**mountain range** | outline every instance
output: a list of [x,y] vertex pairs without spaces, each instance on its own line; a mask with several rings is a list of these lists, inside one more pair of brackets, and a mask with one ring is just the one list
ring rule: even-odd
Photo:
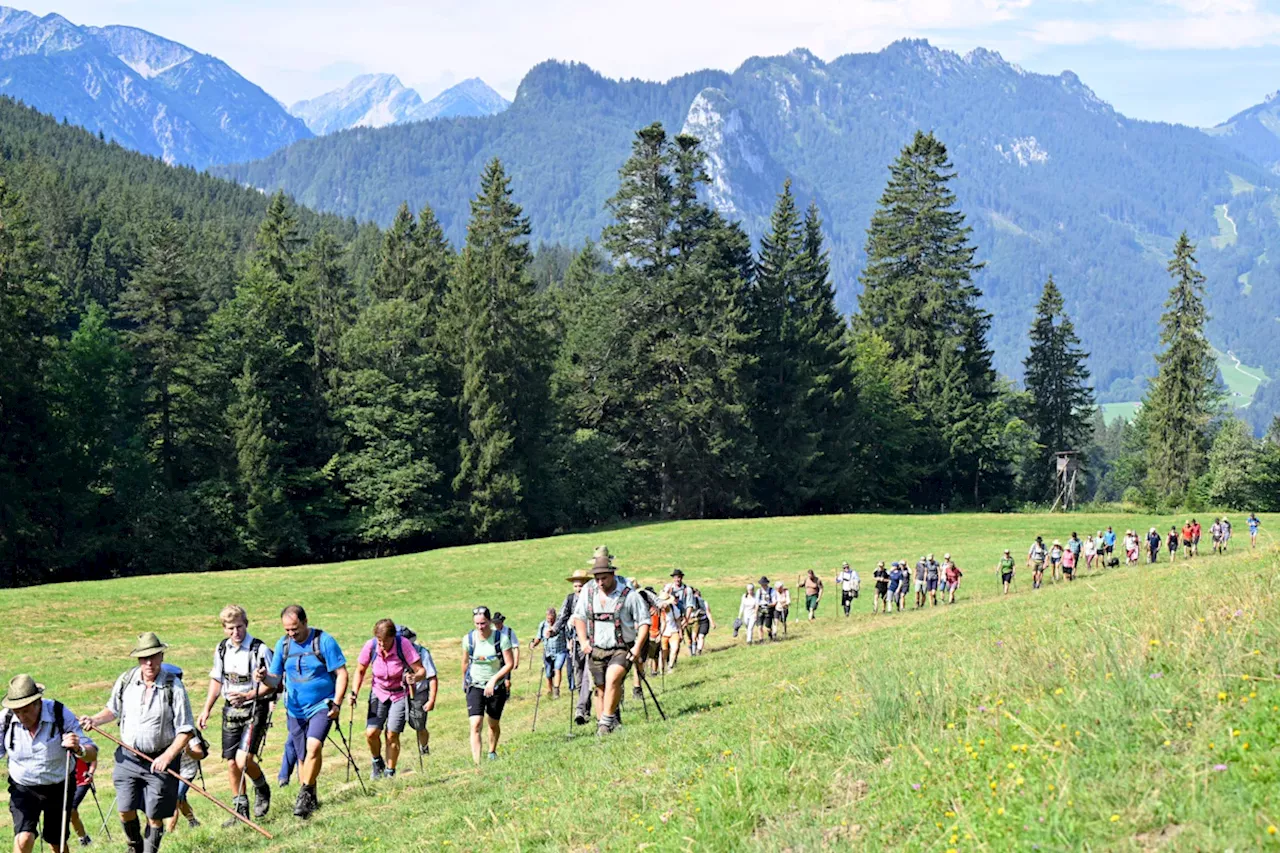
[[1263,102],[1240,112],[1225,122],[1206,131],[1266,167],[1275,174],[1280,175],[1280,90],[1267,96]]
[[18,99],[44,112],[102,134],[106,138],[169,163],[204,168],[210,165],[263,157],[288,144],[312,136],[311,132],[269,95],[216,58],[139,29],[123,26],[81,27],[54,13],[42,17],[9,7],[0,7],[0,93]]
[[429,101],[424,102],[418,92],[406,86],[393,74],[369,74],[356,77],[346,86],[309,100],[299,101],[288,108],[291,114],[303,120],[314,134],[323,135],[355,127],[378,127],[428,119],[494,115],[509,107],[508,101],[478,78],[471,78],[447,89]]

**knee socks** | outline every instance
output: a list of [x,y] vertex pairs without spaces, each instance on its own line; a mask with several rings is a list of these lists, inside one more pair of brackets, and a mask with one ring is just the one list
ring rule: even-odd
[[128,844],[129,850],[133,853],[141,853],[143,846],[143,838],[139,819],[135,817],[134,819],[127,821],[122,821],[123,830]]

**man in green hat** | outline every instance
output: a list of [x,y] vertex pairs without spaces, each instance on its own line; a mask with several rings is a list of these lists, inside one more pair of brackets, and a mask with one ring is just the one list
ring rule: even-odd
[[[177,807],[179,779],[165,770],[178,772],[182,755],[195,731],[189,699],[181,678],[162,668],[167,647],[153,631],[139,635],[131,654],[138,664],[117,678],[106,707],[96,715],[82,718],[81,723],[86,729],[97,728],[113,721],[119,721],[121,742],[148,757],[147,762],[120,746],[115,751],[113,778],[119,812],[130,853],[155,853],[160,849],[165,821],[173,815]],[[145,835],[141,830],[138,810],[144,811],[147,821]]]
[[14,821],[14,853],[32,853],[37,840],[37,828],[43,822],[42,839],[56,851],[67,853],[69,848],[63,843],[75,784],[68,784],[67,774],[71,755],[92,763],[96,760],[97,748],[91,739],[85,735],[79,722],[60,702],[43,698],[44,687],[27,674],[20,674],[10,680],[2,705],[5,710],[0,715],[0,756],[7,759],[8,766],[10,811]]
[[632,663],[641,657],[650,630],[648,605],[637,591],[617,578],[615,568],[608,557],[599,554],[592,563],[593,580],[584,586],[578,600],[572,619],[581,646],[586,653],[590,673],[600,705],[597,734],[603,736],[615,731],[619,725],[617,713],[622,697],[625,678]]

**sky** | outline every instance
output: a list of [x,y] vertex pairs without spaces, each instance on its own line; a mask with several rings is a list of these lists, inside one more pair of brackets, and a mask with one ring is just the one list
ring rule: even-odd
[[847,53],[874,51],[901,37],[922,37],[941,47],[964,52],[980,45],[1031,71],[1054,74],[1069,69],[1121,112],[1132,117],[1205,126],[1215,125],[1280,88],[1280,0],[785,0],[647,0],[643,3],[606,0],[493,0],[484,3],[434,0],[67,0],[21,4],[37,14],[56,12],[80,25],[134,25],[218,57],[286,104],[321,94],[362,73],[391,72],[428,98],[460,80],[478,76],[510,99],[527,69],[544,59],[579,60],[609,76],[660,80],[701,68],[734,69],[750,56],[779,54],[804,46],[825,61]]

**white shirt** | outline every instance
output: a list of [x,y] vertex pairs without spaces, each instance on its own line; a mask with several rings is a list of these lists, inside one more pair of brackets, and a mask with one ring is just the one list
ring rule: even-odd
[[746,593],[742,596],[739,614],[741,618],[753,618],[756,614],[759,604],[759,600],[754,593]]
[[[163,673],[151,687],[144,685],[140,667],[136,667],[120,676],[115,683],[107,706],[120,722],[120,739],[124,744],[148,755],[156,756],[169,747],[179,734],[195,732],[188,695],[181,679]],[[166,678],[172,683],[172,713],[166,706],[166,691],[163,686]]]
[[[224,646],[222,642],[214,649],[213,665],[209,674],[210,679],[221,683],[224,699],[228,694],[252,692],[257,686],[252,682],[252,675],[260,666],[268,668],[274,652],[267,643],[261,641],[256,656],[251,650],[254,638],[247,633],[239,646],[232,647],[232,642],[229,638],[225,640],[225,654],[220,653]],[[225,671],[222,664],[225,655]]]
[[838,574],[836,579],[841,585],[843,591],[853,591],[858,589],[860,585],[860,579],[856,570],[850,569],[844,569]]
[[[61,745],[61,736],[54,731],[53,699],[41,699],[41,713],[34,735],[21,723],[15,711],[5,710],[0,717],[0,721],[8,720],[8,727],[0,732],[0,757],[8,757],[8,776],[15,782],[27,786],[64,783],[67,751]],[[82,748],[93,746],[93,742],[83,731],[71,711],[63,707],[62,733],[78,734]]]

